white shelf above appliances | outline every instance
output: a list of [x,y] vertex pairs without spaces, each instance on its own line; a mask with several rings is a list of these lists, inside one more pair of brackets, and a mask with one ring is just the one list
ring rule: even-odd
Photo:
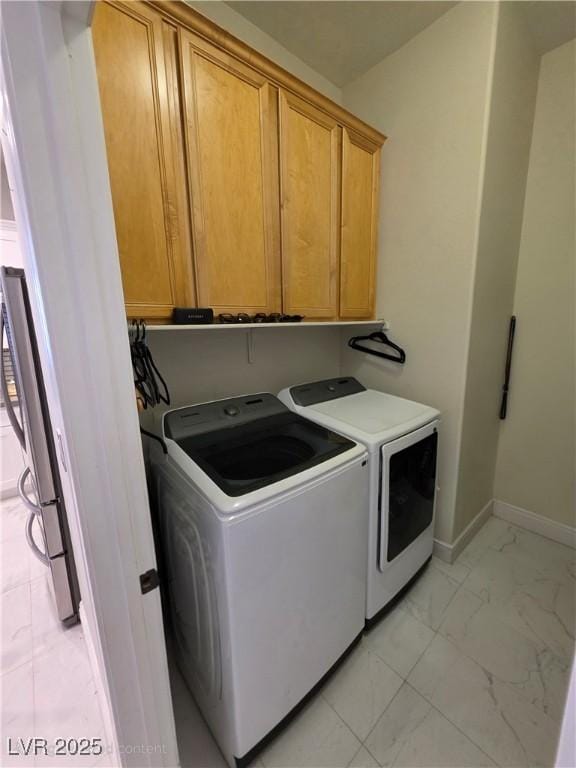
[[313,328],[354,327],[360,326],[369,327],[378,327],[384,330],[389,330],[389,323],[382,319],[374,319],[376,320],[359,321],[295,322],[259,323],[221,323],[188,325],[180,324],[175,325],[171,324],[146,324],[146,332],[167,331],[194,331],[199,330],[203,331],[214,330],[249,330],[271,328]]

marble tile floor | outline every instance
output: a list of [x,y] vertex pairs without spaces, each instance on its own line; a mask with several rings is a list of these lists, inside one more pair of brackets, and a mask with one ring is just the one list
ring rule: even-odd
[[[0,619],[1,631],[0,666],[1,740],[0,765],[20,768],[68,766],[74,768],[98,766],[102,768],[110,762],[105,752],[99,756],[54,756],[10,755],[8,751],[15,751],[14,743],[17,739],[44,738],[52,745],[55,738],[100,738],[106,742],[100,707],[81,624],[65,630],[57,618],[45,567],[29,550],[24,533],[27,512],[17,497],[0,501],[0,542],[2,549],[0,564],[1,591],[0,600]],[[12,749],[7,745],[9,736],[12,740]]]
[[[362,640],[357,648],[292,722],[259,755],[252,765],[268,768],[296,768],[400,766],[407,768],[477,768],[481,766],[552,768],[574,652],[576,588],[574,550],[491,517],[452,566],[434,559],[406,596]],[[225,764],[177,670],[171,672],[182,768],[224,768]]]

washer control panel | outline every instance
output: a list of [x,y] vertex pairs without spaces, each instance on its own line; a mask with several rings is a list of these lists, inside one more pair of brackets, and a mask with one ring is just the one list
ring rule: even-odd
[[275,396],[269,393],[258,394],[232,398],[175,409],[164,414],[163,425],[164,435],[177,441],[187,437],[211,432],[230,426],[245,424],[267,417],[290,412]]

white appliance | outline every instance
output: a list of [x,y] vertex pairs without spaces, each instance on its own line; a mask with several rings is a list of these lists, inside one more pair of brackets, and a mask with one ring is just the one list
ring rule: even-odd
[[366,618],[371,621],[424,566],[432,554],[439,419],[441,413],[425,405],[366,388],[351,376],[293,386],[280,392],[279,398],[295,412],[366,445],[370,458],[369,484],[370,490]]
[[256,394],[172,410],[162,417],[162,433],[167,452],[153,446],[151,463],[178,664],[221,749],[230,764],[246,757],[325,675],[364,629],[365,569],[368,516],[367,454],[363,447],[291,412],[272,394]]

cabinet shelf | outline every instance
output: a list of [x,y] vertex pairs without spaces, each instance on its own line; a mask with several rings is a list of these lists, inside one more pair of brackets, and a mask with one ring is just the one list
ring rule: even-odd
[[389,322],[380,319],[365,321],[337,321],[315,322],[283,323],[236,323],[192,324],[188,325],[184,324],[146,325],[147,332],[154,331],[186,331],[233,330],[231,331],[277,328],[292,328],[290,329],[303,328],[366,327],[377,327],[385,330],[389,329]]

